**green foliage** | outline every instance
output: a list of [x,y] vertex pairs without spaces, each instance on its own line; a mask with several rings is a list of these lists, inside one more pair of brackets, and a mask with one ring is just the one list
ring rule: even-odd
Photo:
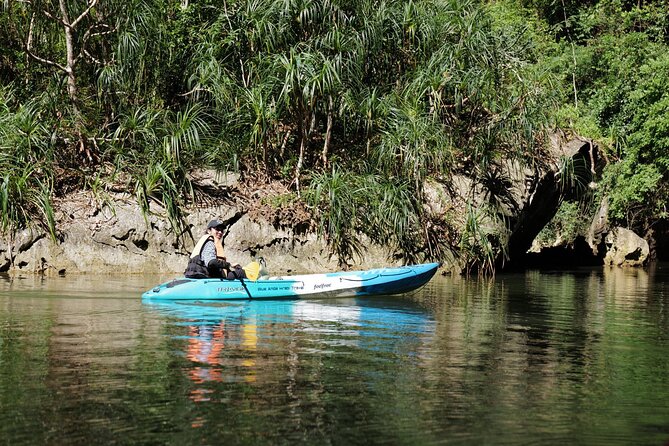
[[586,38],[610,33],[620,36],[630,33],[642,33],[653,41],[666,43],[669,36],[669,20],[667,16],[667,0],[648,0],[641,2],[634,0],[600,0],[585,8],[581,7],[575,15],[573,22],[574,27],[581,30],[582,35]]
[[333,165],[332,172],[316,174],[312,179],[304,199],[311,205],[321,210],[318,214],[319,232],[323,234],[342,264],[362,253],[363,247],[357,235],[360,231],[374,242],[397,249],[407,261],[414,261],[421,257],[419,246],[425,234],[420,208],[416,208],[416,202],[413,198],[412,185],[405,181],[400,181],[369,174],[355,174]]
[[371,157],[377,170],[391,177],[408,179],[414,182],[414,188],[420,192],[423,183],[431,173],[440,172],[447,172],[449,167],[453,164],[451,146],[447,135],[443,131],[441,125],[423,112],[421,104],[401,102],[397,106],[392,108],[385,122],[385,127],[381,132],[380,143],[372,150]]
[[[39,165],[32,168],[27,165],[18,164],[15,159],[3,155],[0,160],[8,168],[3,168],[0,179],[0,208],[2,212],[0,218],[0,233],[11,235],[12,232],[27,226],[35,226],[35,217],[39,217],[38,226],[44,226],[54,240],[56,238],[54,213],[51,201],[51,195],[52,185],[44,181],[39,172]],[[22,170],[16,170],[18,166]]]
[[669,80],[669,55],[665,52],[649,60],[639,67],[639,78],[634,91],[630,93],[625,111],[631,118],[628,128],[630,133],[627,139],[628,153],[638,155],[640,162],[657,164],[664,174],[669,167],[669,93],[666,87]]
[[340,262],[344,263],[355,255],[359,255],[363,251],[359,241],[355,234],[358,223],[357,214],[364,211],[360,208],[364,201],[364,189],[360,187],[357,177],[348,172],[343,172],[335,166],[330,174],[319,174],[313,178],[310,191],[307,197],[308,203],[321,209],[320,214],[319,231],[332,247]]
[[638,164],[630,159],[626,159],[620,163],[610,166],[607,170],[604,180],[610,200],[609,212],[611,217],[617,221],[623,222],[631,227],[642,228],[648,224],[648,220],[660,217],[666,218],[666,184],[660,183],[664,176],[655,165]]
[[597,141],[608,163],[604,171],[599,193],[609,197],[612,222],[643,232],[659,220],[667,217],[665,205],[669,183],[669,122],[666,118],[669,104],[666,87],[669,83],[669,60],[667,56],[669,29],[667,27],[666,1],[635,2],[616,0],[604,0],[572,10],[570,15],[572,36],[579,36],[580,44],[572,53],[566,46],[562,58],[562,69],[558,64],[552,65],[566,81],[572,74],[568,71],[573,69],[578,100],[576,104],[566,96],[559,114],[559,123]]
[[193,189],[187,174],[193,168],[201,164],[201,154],[211,132],[204,109],[197,103],[175,113],[140,106],[119,118],[119,125],[113,134],[106,155],[114,161],[118,170],[123,170],[129,178],[128,187],[133,190],[146,216],[150,211],[150,201],[155,200],[164,207],[174,230],[179,233],[184,224],[183,211],[188,197],[193,197]]
[[294,193],[289,192],[279,195],[274,195],[266,197],[262,199],[262,203],[270,206],[275,209],[279,209],[293,205],[298,202],[298,196]]
[[574,0],[519,0],[522,6],[533,10],[551,27],[558,38],[565,38],[579,43],[584,44],[590,39],[599,37],[604,34],[614,34],[620,36],[630,33],[640,32],[645,34],[655,41],[662,41],[666,43],[669,36],[669,20],[667,16],[667,0],[646,0],[642,2],[635,0],[590,0],[586,1]]
[[[504,203],[507,173],[500,167],[515,163],[532,168],[545,161],[546,130],[552,125],[555,105],[565,91],[542,58],[561,49],[546,36],[547,28],[527,6],[521,9],[513,1],[437,0],[286,1],[212,0],[179,3],[160,0],[110,1],[84,15],[73,42],[78,54],[72,73],[76,76],[77,97],[69,94],[67,73],[55,64],[4,51],[0,55],[12,68],[1,75],[12,79],[20,101],[36,119],[22,121],[19,106],[12,106],[12,126],[6,131],[28,148],[8,152],[21,167],[38,158],[44,165],[35,172],[47,188],[55,171],[65,168],[77,173],[97,194],[118,183],[134,193],[146,214],[157,208],[150,203],[160,203],[176,232],[182,233],[183,211],[195,195],[187,173],[197,167],[232,168],[285,182],[314,207],[314,218],[342,263],[361,251],[352,234],[362,230],[371,240],[389,244],[408,260],[447,252],[423,210],[424,184],[432,179],[447,184],[452,174],[463,174],[482,187],[499,203]],[[10,2],[0,13],[8,48],[25,48],[29,29],[34,29],[33,51],[44,59],[61,62],[66,51],[64,26],[48,18],[59,13],[50,2]],[[475,256],[486,261],[504,251],[505,238],[497,234],[480,238],[491,245]],[[76,1],[67,3],[72,16],[85,12],[86,2]],[[613,120],[612,101],[602,100],[603,113]],[[585,54],[578,68],[589,74]],[[594,86],[587,91],[590,98],[598,94]],[[46,92],[37,101],[33,91]]]
[[588,216],[592,213],[590,207],[583,207],[584,202],[564,201],[551,221],[544,227],[535,240],[541,247],[561,245],[571,245],[579,235],[583,235],[588,229],[590,222],[590,218],[584,218],[584,215]]
[[12,232],[29,226],[44,226],[52,238],[56,237],[53,207],[51,201],[53,180],[49,164],[52,154],[51,148],[48,143],[48,133],[41,121],[38,112],[38,104],[31,102],[16,108],[12,90],[6,89],[0,91],[0,234],[12,236]]
[[499,215],[496,210],[484,206],[477,209],[468,204],[465,219],[465,225],[459,240],[459,255],[461,263],[468,275],[475,270],[484,275],[494,274],[497,260],[506,256],[504,249],[506,245],[506,239],[508,235],[505,230],[505,225],[499,221]]
[[588,191],[588,185],[585,180],[591,176],[591,172],[588,171],[588,167],[583,158],[578,158],[563,156],[559,159],[557,175],[558,186],[563,197],[571,195],[582,196],[586,196]]

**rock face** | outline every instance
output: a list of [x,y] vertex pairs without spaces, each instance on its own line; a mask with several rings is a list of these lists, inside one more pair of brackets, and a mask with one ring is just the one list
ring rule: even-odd
[[642,266],[647,262],[649,255],[649,246],[647,241],[640,237],[632,231],[621,227],[616,227],[606,235],[605,242],[607,249],[604,259],[604,264],[614,266]]
[[[304,228],[287,226],[284,219],[265,216],[257,209],[252,213],[232,198],[236,180],[235,175],[218,178],[215,173],[203,171],[193,178],[199,186],[220,194],[209,201],[218,203],[188,209],[184,233],[177,233],[164,217],[165,210],[152,203],[148,215],[142,213],[134,197],[122,194],[110,195],[103,204],[90,193],[80,192],[55,202],[58,239],[53,241],[44,230],[34,227],[0,240],[0,272],[13,271],[52,274],[79,273],[183,273],[192,248],[203,233],[208,221],[215,217],[225,222],[224,245],[229,262],[244,264],[259,256],[266,258],[270,274],[340,270],[337,257],[333,256],[325,240]],[[589,141],[576,138],[569,141],[555,138],[544,171],[535,171],[511,162],[504,162],[491,168],[489,175],[478,181],[463,175],[455,175],[446,182],[426,182],[424,210],[429,214],[444,220],[455,233],[465,231],[468,219],[475,218],[479,233],[470,235],[484,238],[501,233],[508,237],[508,249],[498,261],[502,267],[511,266],[516,259],[523,259],[536,236],[554,215],[563,199],[577,197],[583,190],[573,184],[589,184],[595,171],[596,151]],[[589,246],[605,248],[607,265],[642,265],[648,257],[648,244],[630,231],[619,228],[609,232],[604,201],[599,218],[587,238]],[[398,264],[388,248],[360,240],[366,251],[349,265],[355,269]],[[490,206],[494,200],[499,218],[495,219],[478,210]],[[450,270],[457,271],[461,260],[454,256]],[[603,250],[594,256],[604,256]]]
[[608,201],[607,197],[604,197],[595,216],[592,221],[586,235],[586,240],[594,255],[600,255],[600,250],[604,241],[604,239],[609,231],[608,214]]
[[534,182],[525,194],[519,194],[519,211],[510,219],[512,223],[508,246],[507,255],[512,264],[518,259],[522,259],[530,249],[534,240],[539,233],[555,215],[563,199],[577,197],[585,191],[580,185],[591,183],[595,171],[596,155],[596,149],[590,141],[577,138],[564,142],[555,135],[552,144],[551,157],[554,161],[553,169],[545,172]]
[[[145,217],[132,197],[120,195],[113,197],[114,208],[99,205],[90,194],[81,193],[58,201],[57,227],[58,239],[54,241],[42,230],[33,228],[14,235],[12,240],[0,240],[0,272],[10,271],[51,274],[82,273],[167,273],[182,274],[193,246],[204,232],[207,223],[213,218],[220,218],[227,226],[224,236],[224,246],[229,261],[243,265],[251,261],[255,255],[266,258],[269,273],[276,274],[295,272],[320,272],[338,269],[337,259],[331,257],[326,242],[313,233],[297,233],[291,228],[276,227],[269,222],[252,220],[244,211],[232,205],[210,206],[191,210],[188,216],[186,233],[179,238],[163,215],[163,209],[153,208],[151,215]],[[367,254],[353,266],[379,266],[391,264],[388,253],[383,248],[368,245]]]

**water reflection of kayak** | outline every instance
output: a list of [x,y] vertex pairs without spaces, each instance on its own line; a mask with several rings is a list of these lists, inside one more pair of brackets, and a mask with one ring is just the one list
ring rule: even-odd
[[[319,300],[300,299],[290,300],[244,300],[232,301],[144,300],[143,305],[152,312],[164,316],[169,323],[182,328],[168,331],[178,340],[184,357],[191,361],[191,366],[185,368],[187,376],[194,384],[189,394],[194,402],[208,401],[211,397],[212,388],[204,384],[208,382],[239,382],[274,381],[273,370],[289,363],[296,367],[300,362],[294,358],[306,358],[316,354],[346,354],[363,349],[389,354],[392,358],[402,346],[417,343],[434,332],[434,321],[428,313],[408,300],[382,297],[370,298],[347,297],[341,299]],[[284,360],[284,355],[290,356],[291,360]]]
[[[360,328],[386,324],[394,329],[411,332],[417,327],[425,326],[429,318],[423,310],[404,301],[395,308],[391,304],[391,300],[381,298],[369,299],[344,298],[327,300],[243,300],[227,302],[188,300],[145,300],[144,305],[166,316],[175,318],[180,321],[176,324],[210,326],[217,325],[224,321],[236,324],[247,324],[252,323],[256,325],[290,323],[298,321],[308,324],[312,322],[320,323],[336,322],[340,326],[350,324]],[[426,332],[423,327],[420,332]]]
[[433,277],[439,265],[438,263],[425,264],[392,268],[383,268],[359,271],[274,277],[256,280],[194,279],[183,278],[164,283],[144,293],[141,298],[155,300],[193,300],[284,299],[382,295],[406,293],[422,287]]

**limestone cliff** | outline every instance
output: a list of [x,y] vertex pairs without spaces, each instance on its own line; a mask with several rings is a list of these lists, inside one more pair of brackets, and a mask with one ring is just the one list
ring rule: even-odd
[[[34,228],[15,234],[10,245],[6,239],[0,242],[0,272],[9,270],[11,265],[13,271],[52,274],[79,273],[182,273],[193,245],[202,234],[209,219],[219,218],[228,225],[223,241],[229,261],[244,264],[251,261],[254,256],[262,256],[267,260],[270,271],[278,273],[337,270],[337,259],[331,258],[326,243],[314,233],[297,233],[290,227],[278,227],[260,218],[251,218],[243,209],[230,204],[199,206],[188,211],[186,232],[177,235],[163,216],[163,209],[154,206],[150,215],[144,216],[132,198],[122,194],[110,195],[112,205],[99,204],[91,194],[81,192],[58,200],[57,218],[58,240],[52,240],[44,231]],[[370,247],[364,261],[366,266],[389,264],[386,255],[381,248]]]
[[[51,274],[82,273],[182,273],[193,245],[201,235],[208,221],[217,217],[225,222],[224,246],[229,261],[244,264],[259,256],[266,258],[270,271],[279,274],[294,272],[320,272],[340,269],[339,259],[333,256],[327,242],[308,226],[293,223],[310,219],[308,215],[295,219],[291,209],[279,209],[283,214],[268,215],[262,207],[248,205],[248,200],[235,198],[236,179],[221,181],[215,173],[194,173],[193,182],[215,194],[185,210],[185,229],[178,234],[164,216],[166,211],[153,202],[148,214],[142,212],[133,196],[119,193],[108,193],[103,200],[88,192],[78,192],[56,200],[57,239],[53,240],[45,231],[33,227],[0,240],[0,272],[12,271]],[[425,184],[425,211],[438,219],[448,215],[448,221],[460,235],[461,244],[469,237],[486,237],[497,233],[500,241],[506,237],[506,247],[496,260],[500,266],[521,263],[537,234],[555,214],[563,199],[584,193],[576,186],[591,183],[595,172],[596,148],[588,141],[577,138],[567,139],[555,136],[547,161],[540,169],[532,170],[513,163],[500,162],[484,178],[463,174],[451,176],[448,182],[431,181]],[[637,240],[621,229],[608,237],[606,230],[596,230],[589,241],[611,252],[607,262],[618,265],[621,257],[634,258],[634,264],[644,264],[647,258],[647,249],[635,254],[627,253],[616,240]],[[359,258],[350,259],[349,267],[356,268],[393,265],[401,262],[388,247],[364,243],[366,249]],[[471,212],[484,216],[479,223],[485,229],[479,234],[466,234]],[[456,271],[463,267],[462,257],[454,256],[445,268]],[[496,200],[494,213],[477,212],[490,206]]]

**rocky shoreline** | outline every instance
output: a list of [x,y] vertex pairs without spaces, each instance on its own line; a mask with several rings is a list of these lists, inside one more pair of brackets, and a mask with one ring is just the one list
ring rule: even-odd
[[[209,220],[219,218],[227,224],[224,242],[229,261],[244,264],[261,255],[267,260],[270,271],[278,273],[327,271],[337,269],[337,259],[331,256],[327,244],[314,233],[297,233],[290,228],[277,227],[259,218],[253,218],[244,210],[233,205],[208,206],[191,209],[187,217],[187,231],[179,238],[163,215],[163,210],[154,205],[149,216],[145,217],[131,195],[117,194],[113,196],[113,205],[100,205],[91,193],[79,192],[58,201],[57,215],[58,239],[52,240],[46,231],[35,228],[26,229],[14,235],[11,240],[6,238],[0,242],[0,272],[37,273],[51,275],[75,273],[131,274],[160,273],[182,273],[191,250]],[[388,255],[383,248],[370,246],[362,262],[352,266],[368,267],[389,265]]]
[[[134,196],[124,193],[106,192],[103,200],[90,191],[79,191],[58,199],[54,202],[57,235],[55,241],[47,231],[35,226],[0,239],[0,273],[36,273],[50,275],[77,273],[127,274],[182,273],[192,248],[210,219],[217,218],[225,222],[224,245],[229,261],[243,265],[258,257],[266,258],[269,271],[276,274],[318,272],[340,270],[341,265],[325,240],[308,225],[309,217],[304,210],[262,206],[263,199],[279,197],[287,191],[267,190],[241,191],[235,175],[213,172],[195,172],[192,180],[200,188],[213,194],[185,211],[186,224],[182,233],[176,233],[167,219],[165,210],[152,201],[148,212],[143,212]],[[625,228],[608,227],[606,199],[577,247],[532,247],[533,240],[554,215],[566,191],[559,183],[561,173],[558,160],[570,159],[585,166],[583,183],[592,182],[595,174],[596,147],[589,141],[577,138],[566,141],[556,137],[553,142],[551,167],[539,175],[513,165],[503,166],[511,186],[505,213],[510,225],[508,257],[499,263],[505,266],[511,264],[520,268],[547,263],[566,256],[566,264],[577,265],[581,263],[617,266],[645,266],[651,255],[649,242]],[[448,185],[433,183],[425,185],[427,201],[424,205],[426,212],[439,216],[448,212],[456,229],[465,227],[466,208],[487,205],[481,187],[465,176],[458,176]],[[364,251],[359,258],[349,259],[347,267],[360,269],[401,264],[390,248],[363,241]],[[443,271],[458,272],[462,266],[455,262],[444,265]]]
[[[296,232],[291,228],[283,228],[251,216],[240,208],[228,205],[192,209],[187,218],[190,233],[178,238],[165,218],[161,217],[161,209],[155,209],[146,219],[132,197],[121,194],[116,196],[113,206],[100,206],[91,194],[80,192],[59,202],[57,226],[59,238],[52,240],[46,231],[35,228],[27,229],[15,234],[11,242],[6,239],[0,242],[0,272],[57,275],[87,273],[112,274],[182,274],[193,245],[210,219],[219,218],[227,224],[224,241],[229,260],[244,264],[256,257],[267,259],[269,270],[275,274],[320,272],[340,269],[336,257],[332,256],[326,242],[313,232]],[[646,240],[624,228],[600,228],[591,229],[600,238],[588,241],[594,250],[585,254],[585,258],[573,248],[565,248],[558,254],[547,249],[543,254],[549,260],[539,261],[536,253],[530,257],[535,264],[556,263],[566,250],[571,265],[577,265],[581,261],[614,266],[644,266],[649,260],[649,246]],[[362,258],[351,264],[352,268],[367,268],[397,264],[392,258],[392,253],[383,247],[367,243],[367,249]],[[445,265],[444,270],[457,270],[454,265]]]

